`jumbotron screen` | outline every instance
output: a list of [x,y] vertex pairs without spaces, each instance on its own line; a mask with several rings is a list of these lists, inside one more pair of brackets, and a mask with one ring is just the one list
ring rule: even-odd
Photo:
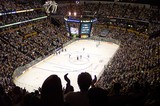
[[79,29],[78,28],[70,27],[71,34],[76,36],[79,35]]
[[81,26],[81,34],[90,34],[91,28],[91,23],[82,23]]
[[82,38],[86,38],[89,37],[91,29],[91,23],[81,23],[80,37]]
[[68,25],[69,23],[70,33],[73,38],[74,36],[74,38],[79,36],[79,29],[80,23],[70,23],[69,21]]

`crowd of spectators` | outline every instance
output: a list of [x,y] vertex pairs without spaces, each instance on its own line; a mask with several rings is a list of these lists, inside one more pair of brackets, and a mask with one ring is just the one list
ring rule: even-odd
[[[140,37],[133,33],[124,31],[122,30],[112,29],[110,34],[106,37],[110,37],[118,40],[122,42],[121,43],[120,48],[116,54],[113,58],[111,62],[107,67],[106,65],[106,69],[104,73],[104,77],[102,79],[106,81],[99,81],[102,82],[107,83],[107,84],[101,84],[107,87],[111,87],[105,85],[108,85],[108,83],[112,83],[115,81],[123,81],[129,85],[127,81],[132,80],[138,80],[139,78],[139,77],[134,77],[132,78],[126,76],[131,76],[132,72],[135,72],[132,74],[137,74],[144,75],[148,72],[150,73],[149,69],[150,70],[154,67],[158,66],[160,62],[160,58],[159,49],[160,51],[159,44],[160,39],[159,37],[156,39],[150,40]],[[160,75],[155,71],[152,72],[157,74],[154,75]],[[154,79],[148,79],[151,81],[150,84]],[[156,76],[156,78],[159,78],[159,76]],[[122,80],[124,78],[127,80]],[[142,81],[147,81],[146,79]],[[144,78],[140,78],[142,80]],[[109,85],[113,85],[111,84],[109,84]],[[150,75],[149,73],[148,75]],[[145,77],[147,77],[146,75]],[[157,70],[158,72],[158,69]],[[128,78],[130,79],[127,79]]]
[[[137,20],[144,21],[150,24],[148,26],[143,33],[148,34],[160,30],[160,26],[158,23],[159,19],[157,10],[143,6],[144,7],[135,6],[128,4],[117,4],[111,3],[101,4],[97,3],[97,4],[92,3],[86,4],[87,3],[71,8],[80,11],[95,11],[100,18],[97,23],[103,25],[94,25],[94,30],[93,35],[95,36],[99,35],[102,30],[101,27],[107,27],[110,33],[106,37],[115,39],[121,42],[119,49],[111,61],[105,68],[104,72],[100,78],[96,82],[96,79],[92,80],[89,73],[81,73],[78,78],[81,77],[78,81],[80,92],[74,92],[74,88],[70,84],[70,80],[66,78],[67,84],[66,91],[63,91],[60,79],[57,75],[52,75],[48,77],[42,86],[42,88],[31,93],[14,85],[12,78],[13,73],[16,68],[23,66],[40,57],[42,57],[50,54],[58,48],[64,46],[62,45],[70,40],[66,35],[65,29],[63,26],[59,27],[53,25],[48,19],[44,19],[37,21],[20,24],[13,27],[2,28],[2,32],[0,32],[0,48],[1,52],[0,57],[0,104],[3,106],[51,106],[51,104],[57,106],[77,106],[83,104],[83,106],[99,106],[103,104],[110,106],[159,106],[160,102],[160,91],[159,93],[160,85],[160,37],[150,39],[146,39],[142,36],[140,36],[136,33],[126,30],[122,30],[118,28],[109,28],[107,23],[103,22],[105,18],[110,17],[134,19],[133,22]],[[46,15],[41,11],[34,11],[32,12],[1,16],[0,17],[0,26],[7,24],[26,20]],[[8,11],[28,9],[41,7],[40,3],[35,2],[31,6],[28,2],[23,5],[18,3],[14,0],[4,0],[4,3],[0,2],[0,12]],[[68,10],[66,9],[69,5],[58,8],[58,13],[61,14],[66,15]],[[114,26],[124,27],[124,23],[113,23]],[[139,28],[145,27],[142,25],[135,25],[137,32]],[[60,23],[64,23],[61,19]],[[88,88],[92,85],[92,88]]]
[[[109,23],[110,25],[119,26],[125,28],[129,28],[128,24],[129,25],[133,25],[130,28],[141,33],[148,35],[148,36],[154,32],[159,31],[160,29],[160,16],[159,18],[160,11],[159,9],[150,7],[146,5],[136,5],[121,3],[83,3],[81,4],[69,5],[65,5],[61,7],[59,7],[58,12],[59,14],[66,15],[70,12],[72,13],[76,11],[78,15],[82,15],[83,13],[83,11],[92,11],[93,15],[97,17],[99,22],[104,24]],[[64,11],[63,8],[66,8]]]
[[0,2],[0,12],[7,12],[19,10],[23,10],[37,8],[42,8],[42,7],[40,2],[37,2],[37,0],[35,0],[31,2],[30,2],[23,0],[3,0],[3,2]]
[[1,16],[0,20],[1,19],[2,20],[0,24],[0,26],[1,26],[14,23],[28,20],[40,17],[45,16],[47,15],[41,10],[37,10],[37,11],[26,12],[15,14],[10,14]]

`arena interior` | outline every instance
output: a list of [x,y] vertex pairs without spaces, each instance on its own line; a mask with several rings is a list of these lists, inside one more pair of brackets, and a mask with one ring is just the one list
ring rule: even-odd
[[[160,4],[158,0],[88,0],[12,0],[0,0],[0,106],[99,106],[103,105],[106,106],[160,106]],[[98,43],[93,46],[97,47],[104,41],[110,44],[116,44],[120,46],[114,55],[108,63],[102,66],[104,71],[100,70],[100,76],[93,76],[86,91],[82,91],[80,87],[79,91],[75,90],[71,82],[77,82],[79,73],[79,75],[91,73],[81,70],[78,74],[72,76],[77,76],[75,81],[67,70],[65,75],[61,77],[57,74],[52,75],[45,80],[40,87],[31,92],[15,83],[15,79],[24,74],[26,70],[31,69],[31,67],[52,55],[59,55],[69,50],[65,48],[74,41],[83,40],[92,40]],[[92,58],[87,54],[84,58],[79,55],[78,56],[67,54],[67,58],[74,58],[72,63],[80,64],[84,62],[86,58]],[[86,86],[87,80],[89,80],[86,75],[86,78],[81,79],[82,83],[84,80],[83,86]],[[107,55],[106,51],[98,51],[104,57],[108,56]],[[61,61],[61,66],[66,65],[65,58]],[[86,43],[84,42],[82,51],[87,50],[91,51],[85,48]],[[64,80],[63,84],[67,84],[63,88],[61,81]],[[23,78],[21,83],[24,84],[23,81],[29,81]],[[44,75],[39,70],[38,74]],[[75,70],[73,66],[71,70]]]

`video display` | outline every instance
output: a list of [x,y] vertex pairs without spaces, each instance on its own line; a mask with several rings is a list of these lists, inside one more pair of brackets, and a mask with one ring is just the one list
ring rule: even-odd
[[92,21],[88,20],[82,20],[84,21],[80,20],[82,21],[78,20],[70,20],[72,19],[68,20],[67,18],[63,18],[65,19],[65,23],[66,29],[68,32],[67,36],[71,37],[72,38],[87,38],[91,36],[93,35],[91,35],[93,31],[92,30]]
[[72,37],[79,37],[79,31],[80,23],[69,23],[71,22],[67,23],[70,25],[68,25],[70,29],[70,33]]
[[82,35],[86,34],[89,35],[91,30],[91,23],[82,23],[81,26],[81,33]]
[[71,34],[77,36],[75,35],[79,35],[79,29],[78,28],[70,27],[70,30]]

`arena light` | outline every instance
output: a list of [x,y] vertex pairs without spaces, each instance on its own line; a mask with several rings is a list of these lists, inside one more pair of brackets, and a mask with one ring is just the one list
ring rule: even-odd
[[69,12],[68,15],[71,16],[71,12]]
[[77,12],[74,12],[74,16],[77,16]]

